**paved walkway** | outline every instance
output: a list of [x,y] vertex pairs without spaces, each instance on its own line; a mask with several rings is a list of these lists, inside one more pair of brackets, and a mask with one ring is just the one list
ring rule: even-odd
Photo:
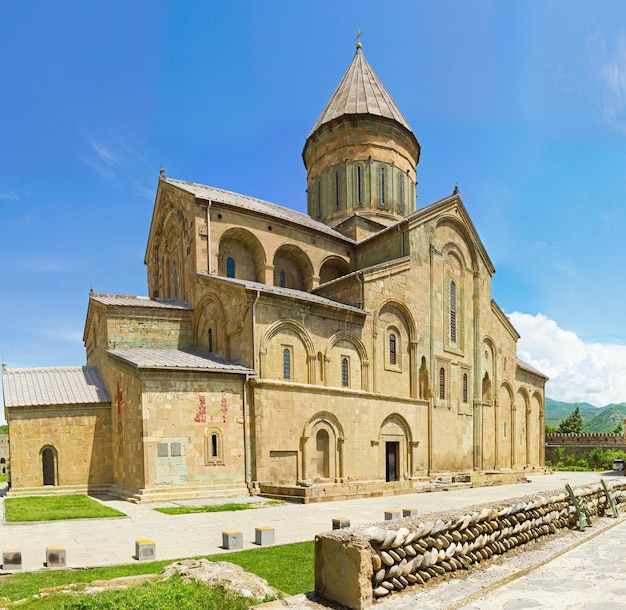
[[[258,548],[254,543],[254,527],[269,526],[275,528],[276,545],[311,540],[316,534],[330,529],[334,517],[349,517],[353,526],[383,520],[385,510],[416,507],[421,514],[446,510],[564,488],[565,483],[577,486],[611,479],[615,473],[556,473],[552,475],[532,477],[530,483],[482,488],[475,488],[305,505],[274,505],[247,511],[209,513],[169,516],[153,510],[154,505],[138,505],[116,500],[102,500],[102,503],[126,513],[127,517],[112,519],[57,521],[41,523],[0,525],[0,549],[17,547],[22,550],[23,570],[38,570],[44,568],[46,546],[63,546],[67,551],[67,567],[86,567],[130,563],[134,561],[135,539],[150,539],[156,541],[156,559],[175,559],[229,552],[221,548],[221,531],[242,530],[245,549]],[[626,520],[605,520],[610,529],[560,558],[555,565],[548,564],[525,577],[490,592],[488,598],[473,601],[467,606],[449,605],[444,589],[439,599],[424,608],[464,608],[472,609],[503,608],[514,610],[525,608],[626,608]],[[416,608],[416,600],[399,594],[393,604],[407,600],[405,605],[389,605],[393,600],[375,606],[381,608]],[[239,498],[231,501],[254,501],[258,498]],[[586,533],[587,540],[594,534]]]

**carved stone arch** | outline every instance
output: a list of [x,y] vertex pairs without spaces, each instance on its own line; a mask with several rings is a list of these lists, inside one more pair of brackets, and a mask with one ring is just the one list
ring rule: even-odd
[[449,257],[458,261],[459,268],[459,272],[463,274],[467,269],[471,270],[471,266],[468,266],[465,255],[461,249],[456,243],[452,242],[447,242],[444,246],[442,250],[444,259]]
[[[373,322],[373,331],[374,345],[378,344],[379,348],[375,348],[375,357],[373,391],[379,391],[377,380],[379,373],[375,372],[382,367],[384,374],[393,374],[384,371],[387,345],[383,344],[380,352],[380,340],[378,336],[381,331],[380,320],[381,315],[390,310],[395,313],[404,324],[408,337],[408,343],[402,350],[408,357],[407,367],[409,374],[408,385],[403,387],[403,393],[417,399],[419,390],[418,373],[419,364],[417,351],[418,345],[418,334],[414,318],[408,307],[402,302],[391,297],[382,302],[375,312]],[[382,339],[386,342],[387,338]]]
[[319,272],[320,284],[323,284],[336,279],[349,273],[350,273],[350,266],[344,259],[336,255],[332,255],[325,258],[321,263]]
[[398,481],[410,477],[413,469],[413,453],[414,445],[410,426],[402,415],[393,412],[385,418],[381,424],[378,437],[379,451],[380,477],[387,481]]
[[545,415],[542,394],[538,391],[534,391],[531,396],[528,417],[528,442],[529,446],[528,450],[529,454],[528,461],[529,465],[535,467],[544,465],[545,461],[545,445],[544,441],[545,427]]
[[523,386],[517,389],[515,397],[516,406],[515,419],[515,434],[516,438],[512,439],[515,446],[514,452],[516,465],[527,466],[529,463],[529,436],[530,396],[527,389]]
[[162,297],[177,300],[185,300],[186,291],[185,270],[185,220],[184,215],[180,209],[172,208],[163,218],[161,229],[161,238],[159,255],[161,280],[159,293]]
[[544,405],[543,404],[543,397],[540,391],[534,391],[531,397],[530,398],[531,405],[530,409],[532,410],[532,404],[534,401],[538,405],[539,411],[538,415],[542,415]]
[[266,253],[262,243],[251,231],[238,227],[226,230],[220,237],[218,249],[218,275],[227,277],[227,262],[230,257],[236,262],[235,278],[265,283]]
[[[522,398],[524,408],[522,412],[526,413],[530,410],[530,395],[526,387],[523,386],[518,388],[516,395]],[[517,402],[516,405],[517,407]]]
[[[481,364],[479,368],[481,385],[479,387],[483,388],[483,393],[482,401],[486,403],[493,403],[494,397],[493,389],[498,387],[497,368],[497,350],[495,342],[491,337],[487,335],[483,337],[481,353]],[[484,381],[487,375],[491,387],[491,391],[489,397],[485,398],[484,393]]]
[[[498,396],[501,396],[502,391],[508,393],[509,402],[512,409],[514,406],[514,391],[510,383],[506,380],[500,384],[499,389]],[[498,400],[498,404],[501,404],[502,400]]]
[[273,260],[274,272],[274,285],[281,286],[281,273],[284,274],[285,283],[283,287],[309,291],[313,288],[313,266],[308,256],[302,249],[295,245],[291,244],[284,244],[275,251]]
[[226,336],[226,320],[223,306],[217,295],[212,294],[208,294],[199,302],[194,311],[193,325],[195,345],[198,350],[217,354],[228,359],[228,354]]
[[468,250],[471,260],[471,267],[474,271],[478,269],[478,254],[475,245],[467,228],[464,223],[460,222],[457,218],[449,215],[443,215],[438,221],[436,227],[438,228],[447,225],[460,234]]
[[360,377],[361,381],[360,386],[361,390],[367,391],[369,386],[369,362],[366,348],[360,339],[352,333],[345,331],[340,331],[331,336],[327,344],[324,356],[324,380],[327,384],[330,377],[328,373],[328,366],[331,361],[331,354],[335,346],[340,342],[345,341],[352,344],[358,355],[360,363]]
[[331,479],[337,482],[343,478],[343,455],[344,433],[343,427],[335,415],[326,411],[321,411],[312,416],[305,425],[300,441],[303,479]]
[[502,469],[510,469],[513,463],[513,452],[515,432],[515,394],[514,389],[508,381],[504,380],[499,386],[497,395],[495,423],[496,451],[496,467]]
[[269,327],[261,339],[259,346],[259,372],[262,379],[267,371],[266,360],[268,347],[275,336],[282,331],[285,330],[292,332],[301,341],[306,353],[307,383],[311,384],[315,383],[315,370],[316,354],[314,345],[309,333],[305,327],[294,320],[288,319],[283,319],[275,322]]
[[389,298],[382,302],[375,313],[373,322],[374,334],[376,336],[378,329],[378,323],[381,312],[386,308],[395,308],[404,316],[410,343],[417,343],[417,328],[412,314],[409,308],[402,302],[393,298]]

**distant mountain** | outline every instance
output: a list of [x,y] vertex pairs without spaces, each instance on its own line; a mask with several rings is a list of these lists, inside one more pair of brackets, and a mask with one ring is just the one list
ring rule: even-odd
[[620,423],[626,418],[626,403],[611,404],[603,407],[596,407],[587,403],[571,403],[556,401],[546,397],[545,406],[545,425],[552,427],[558,427],[561,421],[571,414],[571,413],[578,405],[584,422],[583,432],[588,433],[610,433]]

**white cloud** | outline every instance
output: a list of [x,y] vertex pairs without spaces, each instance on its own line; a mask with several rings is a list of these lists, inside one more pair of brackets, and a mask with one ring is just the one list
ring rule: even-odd
[[0,192],[0,201],[6,201],[10,200],[15,201],[20,199],[19,195],[14,191],[10,191],[12,192]]
[[553,399],[568,402],[587,402],[597,406],[626,401],[626,345],[593,343],[585,343],[573,332],[560,328],[557,323],[542,314],[533,315],[515,312],[508,316],[521,336],[518,346],[518,354],[520,358],[546,374],[550,379],[546,386],[546,395]]

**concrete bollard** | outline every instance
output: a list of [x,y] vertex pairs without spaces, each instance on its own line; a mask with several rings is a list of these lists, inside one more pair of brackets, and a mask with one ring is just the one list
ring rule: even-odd
[[22,556],[21,552],[19,548],[8,548],[3,551],[2,558],[2,569],[6,571],[17,570],[22,570]]
[[57,546],[46,547],[46,566],[49,568],[59,568],[66,567],[66,551],[63,547]]
[[230,531],[222,531],[222,547],[229,550],[236,549],[243,549],[243,539],[241,531],[232,530]]
[[146,539],[140,539],[135,541],[135,558],[140,561],[155,560],[156,556],[156,546],[154,541]]
[[332,528],[333,530],[345,528],[349,528],[350,526],[350,520],[346,518],[342,517],[338,517],[340,518],[333,518],[332,521]]
[[410,507],[412,508],[403,508],[402,511],[402,517],[410,517],[417,516],[418,514],[418,508],[414,508]]
[[267,546],[275,544],[275,532],[274,528],[268,527],[256,527],[255,530],[255,544],[262,546]]
[[401,515],[400,511],[398,510],[390,510],[384,512],[385,520],[392,520],[399,519]]

